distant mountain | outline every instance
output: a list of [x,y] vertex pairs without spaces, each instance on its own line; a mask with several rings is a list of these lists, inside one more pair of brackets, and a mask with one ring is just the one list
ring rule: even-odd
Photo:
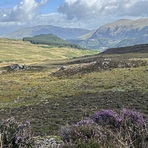
[[98,51],[103,51],[108,48],[112,46],[113,46],[115,41],[114,41],[110,39],[105,38],[97,39],[93,39],[89,38],[91,39],[81,40],[82,39],[74,40],[67,40],[71,43],[76,44],[82,46],[84,48],[91,49],[100,50]]
[[115,22],[104,25],[100,27],[96,30],[88,34],[82,36],[78,38],[79,39],[74,41],[72,40],[71,39],[72,44],[74,42],[82,46],[87,48],[104,50],[108,48],[117,47],[131,46],[137,44],[143,44],[148,43],[148,18],[141,18],[143,19],[133,20],[127,20],[125,19],[119,20]]
[[115,22],[104,25],[95,30],[92,31],[84,29],[72,28],[65,28],[48,25],[24,28],[10,34],[5,35],[4,37],[9,38],[18,38],[31,37],[42,34],[54,34],[61,38],[65,39],[69,42],[73,44],[77,44],[85,48],[93,49],[97,49],[98,50],[103,51],[109,48],[119,47],[130,46],[138,44],[147,44],[148,42],[148,18],[140,18],[142,19],[134,20],[123,19]]
[[125,19],[121,20],[102,26],[94,32],[94,34],[89,38],[96,38],[94,39],[100,38],[98,39],[103,38],[109,38],[121,40],[121,39],[130,38],[138,38],[148,36],[148,18],[144,18],[146,19],[140,19],[132,21],[133,20],[127,20]]
[[39,26],[31,27],[20,29],[16,31],[11,33],[4,36],[2,37],[11,38],[19,38],[21,39],[25,37],[32,37],[36,35],[45,34],[54,34],[60,37],[60,38],[67,39],[74,39],[78,38],[78,37],[88,33],[90,32],[89,30],[76,28],[66,28],[58,27],[50,25],[46,25],[44,26]]
[[70,47],[80,49],[81,49],[83,48],[78,45],[73,44],[66,41],[67,40],[62,39],[57,36],[53,34],[40,34],[42,35],[37,35],[33,37],[27,37],[23,38],[23,41],[28,41],[34,44],[43,44],[52,46],[65,47]]

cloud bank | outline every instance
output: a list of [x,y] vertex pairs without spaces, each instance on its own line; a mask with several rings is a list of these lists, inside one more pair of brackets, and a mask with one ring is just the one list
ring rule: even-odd
[[[1,19],[2,22],[9,22],[16,21],[25,22],[25,21],[33,19],[37,14],[37,12],[38,8],[45,4],[48,0],[42,0],[39,2],[34,1],[36,0],[24,0],[20,2],[21,3],[15,6],[11,9],[6,11],[4,14],[4,11]],[[3,13],[1,12],[0,12],[1,14]]]
[[105,0],[107,1],[103,0],[65,0],[63,4],[59,7],[59,13],[62,13],[66,15],[68,19],[72,19],[74,18],[81,19],[95,17],[99,17],[97,18],[104,16],[111,15],[119,17],[124,16],[140,16],[148,16],[148,0]]

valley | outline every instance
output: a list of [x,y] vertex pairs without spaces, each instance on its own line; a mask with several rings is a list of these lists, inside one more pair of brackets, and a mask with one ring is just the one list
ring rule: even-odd
[[42,34],[53,34],[59,37],[72,44],[76,44],[84,48],[95,50],[103,51],[109,48],[113,48],[131,46],[141,44],[147,44],[148,42],[148,18],[142,18],[134,20],[126,19],[121,19],[114,22],[108,23],[101,26],[92,30],[90,30],[79,28],[65,28],[54,26],[48,25],[29,27],[20,29],[15,31],[8,34],[3,35],[3,37],[7,38],[22,39],[28,37],[33,37]]

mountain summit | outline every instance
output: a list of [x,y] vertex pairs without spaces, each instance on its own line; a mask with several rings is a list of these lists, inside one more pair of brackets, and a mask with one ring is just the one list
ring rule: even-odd
[[111,38],[116,39],[120,40],[118,39],[133,38],[142,38],[140,37],[145,38],[147,35],[148,37],[148,18],[144,18],[146,19],[140,19],[132,21],[133,20],[128,20],[124,19],[116,21],[117,22],[110,23],[100,27],[100,28],[96,30],[92,36],[89,38]]

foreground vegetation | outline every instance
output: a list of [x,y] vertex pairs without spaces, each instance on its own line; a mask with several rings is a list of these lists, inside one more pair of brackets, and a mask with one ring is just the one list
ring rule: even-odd
[[[0,115],[1,118],[6,118],[14,116],[19,120],[23,120],[27,118],[32,123],[32,127],[36,135],[57,134],[59,129],[61,125],[65,125],[67,123],[72,123],[76,122],[82,118],[88,116],[98,110],[103,109],[112,109],[117,110],[124,108],[134,109],[143,113],[147,115],[148,111],[148,67],[147,65],[133,68],[117,68],[107,69],[99,71],[94,71],[86,73],[79,72],[73,75],[73,68],[77,68],[77,64],[71,64],[66,66],[67,70],[68,67],[72,68],[71,75],[65,75],[66,69],[61,73],[65,74],[58,77],[52,74],[61,71],[61,65],[52,65],[46,67],[45,63],[41,66],[44,68],[33,70],[35,69],[22,70],[6,72],[1,74],[0,77],[1,81],[0,86],[0,108],[1,106]],[[87,65],[85,64],[81,63],[82,68]]]
[[[43,45],[32,45],[32,44],[20,41],[12,40],[8,46],[4,46],[9,41],[3,38],[1,43],[2,47],[0,56],[2,60],[0,64],[0,119],[6,119],[14,116],[16,120],[19,123],[26,120],[29,120],[31,124],[31,131],[33,131],[35,136],[59,135],[59,131],[61,127],[67,124],[73,126],[79,121],[86,118],[90,118],[92,114],[103,109],[108,110],[112,110],[118,114],[124,107],[136,111],[141,112],[144,118],[147,118],[148,112],[148,53],[134,53],[118,55],[120,54],[107,55],[101,54],[89,56],[84,56],[80,58],[75,58],[67,60],[65,56],[61,56],[61,54],[65,55],[66,48],[64,51],[60,48],[46,48],[40,47]],[[80,54],[84,55],[92,52],[67,49],[67,53],[72,50],[73,52],[72,56]],[[55,57],[50,59],[47,54],[51,49],[57,57],[58,53],[60,57],[56,59]],[[26,67],[28,68],[12,69],[10,65],[15,63],[19,63],[21,67]],[[122,126],[120,126],[119,131],[109,130],[110,134],[115,133],[120,137]],[[36,50],[36,55],[40,54],[41,57],[34,57]],[[99,124],[99,129],[103,132]],[[75,140],[73,144],[78,144]],[[86,128],[91,129],[91,126]],[[10,51],[10,45],[12,46]]]
[[34,147],[46,147],[69,148],[92,148],[105,147],[116,148],[120,147],[123,148],[127,147],[140,148],[146,148],[148,145],[148,118],[146,118],[139,112],[134,111],[126,109],[122,109],[119,114],[111,110],[101,110],[95,113],[88,118],[80,121],[75,124],[63,126],[60,130],[60,134],[58,138],[55,139],[48,137],[48,142],[47,142],[47,137],[42,140],[46,140],[41,144],[41,137],[34,137],[30,129],[30,121],[25,121],[24,123],[20,123],[16,122],[14,118],[11,118],[6,120],[2,120],[0,124],[0,130],[1,128],[0,136],[1,134],[0,141],[1,147],[10,147],[14,148],[25,147],[29,148]]
[[148,134],[147,122],[146,120],[141,113],[130,110],[124,109],[122,111],[121,109],[120,114],[118,114],[111,110],[102,110],[97,112],[89,118],[76,123],[76,124],[70,126],[66,126],[61,129],[61,135],[66,146],[63,147],[71,148],[69,147],[78,148],[96,148],[100,147],[102,148],[106,147],[115,148],[119,148],[117,147],[124,148],[129,147],[138,148],[147,147],[148,145],[147,133]]

